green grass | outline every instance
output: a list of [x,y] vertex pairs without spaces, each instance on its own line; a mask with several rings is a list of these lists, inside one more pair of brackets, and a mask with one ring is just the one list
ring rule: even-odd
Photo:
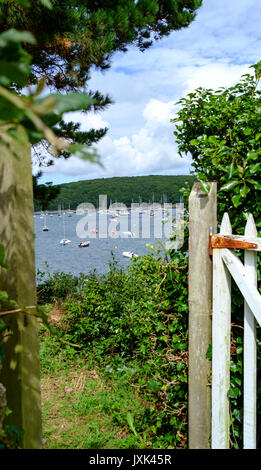
[[58,343],[52,338],[41,339],[41,372],[43,429],[44,447],[48,449],[118,449],[145,448],[150,447],[149,430],[140,434],[136,431],[135,423],[142,419],[144,413],[149,404],[145,402],[133,388],[120,380],[116,381],[106,380],[99,371],[82,359],[76,357],[70,358],[70,349],[67,358],[65,351],[59,352]]

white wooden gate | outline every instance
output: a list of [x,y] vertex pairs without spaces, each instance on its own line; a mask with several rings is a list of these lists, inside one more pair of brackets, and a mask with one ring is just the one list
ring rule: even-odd
[[[261,296],[257,288],[257,251],[261,251],[261,238],[257,238],[257,232],[254,220],[251,213],[248,217],[244,235],[233,235],[228,214],[225,214],[222,221],[219,235],[210,235],[210,246],[213,257],[213,290],[212,321],[212,421],[211,444],[212,449],[229,449],[229,428],[230,420],[228,392],[230,388],[230,362],[231,310],[231,275],[235,281],[244,298],[244,319],[243,402],[244,406],[243,415],[243,445],[246,450],[256,448],[256,387],[257,377],[256,320],[261,326]],[[231,248],[244,249],[244,265],[235,252]]]

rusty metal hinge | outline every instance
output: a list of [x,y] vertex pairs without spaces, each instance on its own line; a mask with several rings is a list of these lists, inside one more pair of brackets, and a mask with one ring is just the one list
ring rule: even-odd
[[209,240],[209,254],[212,255],[213,253],[213,248],[217,248],[221,249],[223,248],[238,249],[256,249],[258,248],[258,244],[232,238],[228,236],[218,235],[210,235]]

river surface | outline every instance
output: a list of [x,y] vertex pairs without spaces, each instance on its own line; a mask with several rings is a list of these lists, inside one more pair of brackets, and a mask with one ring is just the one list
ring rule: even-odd
[[[112,252],[121,267],[126,268],[131,263],[131,259],[123,256],[123,252],[132,252],[139,256],[151,252],[146,244],[154,245],[159,241],[164,242],[168,237],[166,217],[172,222],[174,210],[167,214],[162,213],[156,217],[150,215],[150,213],[131,213],[131,215],[121,215],[112,220],[113,215],[107,213],[99,214],[95,212],[90,217],[85,214],[80,216],[74,212],[70,216],[66,213],[60,215],[56,214],[43,216],[34,215],[35,237],[35,249],[36,269],[45,272],[63,271],[77,275],[81,273],[87,274],[95,269],[99,273],[106,273],[112,260]],[[88,247],[80,248],[79,243],[85,241],[91,241]],[[64,238],[69,239],[70,243],[64,245],[59,242]],[[49,231],[43,231],[45,223]],[[95,231],[99,233],[90,233]],[[48,270],[46,264],[48,262]]]

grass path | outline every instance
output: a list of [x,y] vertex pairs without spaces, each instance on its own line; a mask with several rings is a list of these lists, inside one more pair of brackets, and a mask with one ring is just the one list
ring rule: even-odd
[[150,447],[149,438],[146,438],[146,433],[141,436],[135,431],[135,422],[144,411],[144,407],[149,406],[141,400],[134,390],[119,383],[109,383],[102,378],[97,370],[89,370],[87,366],[73,364],[73,367],[62,368],[54,373],[43,373],[41,382],[42,392],[42,407],[43,427],[44,449],[117,449],[146,448]]

